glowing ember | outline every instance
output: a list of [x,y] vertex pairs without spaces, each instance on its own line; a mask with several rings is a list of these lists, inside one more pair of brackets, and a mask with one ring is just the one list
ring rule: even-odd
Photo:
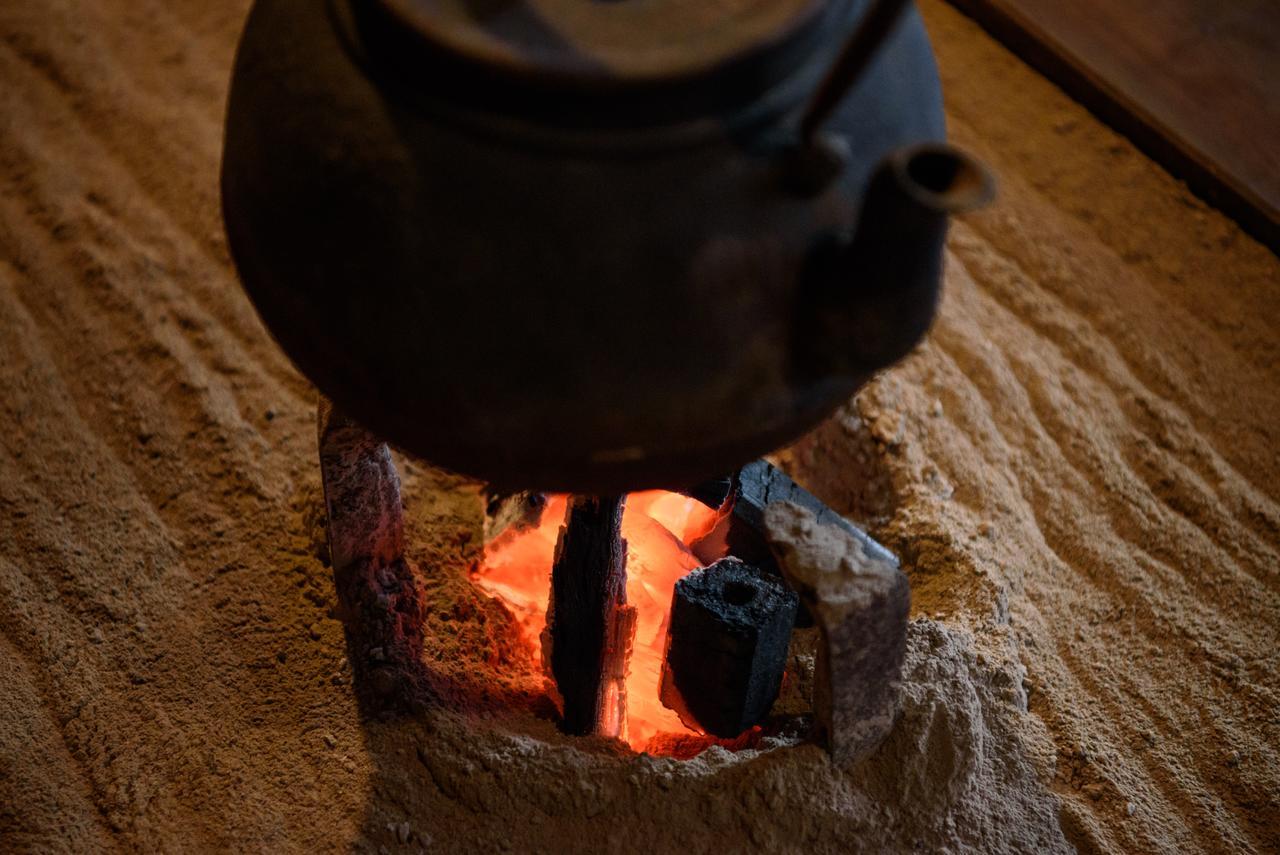
[[[626,681],[627,719],[620,733],[635,750],[643,750],[654,735],[696,733],[685,726],[674,712],[663,706],[659,698],[659,685],[669,613],[676,582],[701,565],[688,546],[713,527],[717,513],[696,500],[666,491],[647,491],[628,495],[621,530],[627,545],[627,599],[637,612],[637,628]],[[485,558],[473,577],[482,589],[501,600],[514,614],[530,647],[532,666],[542,672],[542,657],[539,639],[545,624],[554,551],[567,506],[566,496],[550,496],[539,527],[522,531],[508,530],[486,547]]]

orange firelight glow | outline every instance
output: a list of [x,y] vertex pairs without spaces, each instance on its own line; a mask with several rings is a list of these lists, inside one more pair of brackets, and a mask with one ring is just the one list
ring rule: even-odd
[[[669,614],[676,581],[702,565],[689,548],[692,543],[714,527],[718,513],[694,499],[664,491],[646,491],[627,495],[621,533],[627,544],[627,601],[636,611],[636,632],[626,680],[626,721],[620,735],[636,750],[643,750],[655,734],[696,734],[659,700],[659,686]],[[500,599],[515,615],[531,651],[532,666],[542,671],[540,637],[545,624],[551,584],[550,576],[555,547],[567,508],[566,496],[550,496],[537,528],[504,532],[486,547],[484,560],[475,573],[475,581],[484,591]]]

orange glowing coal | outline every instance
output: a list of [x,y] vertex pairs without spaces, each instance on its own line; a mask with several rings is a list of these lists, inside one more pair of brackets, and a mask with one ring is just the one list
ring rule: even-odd
[[[694,499],[664,491],[646,491],[627,495],[621,533],[627,544],[627,601],[636,611],[636,630],[626,681],[626,716],[619,733],[635,750],[644,750],[655,735],[697,735],[659,700],[659,687],[669,615],[676,581],[702,565],[689,546],[714,527],[718,513]],[[530,650],[530,665],[542,673],[540,637],[546,621],[554,551],[567,508],[567,496],[549,496],[538,527],[505,531],[486,547],[484,560],[475,572],[474,579],[483,590],[502,601],[517,619]]]

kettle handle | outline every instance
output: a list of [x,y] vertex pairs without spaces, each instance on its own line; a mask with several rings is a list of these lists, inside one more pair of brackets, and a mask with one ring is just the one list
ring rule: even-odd
[[860,75],[893,28],[909,0],[872,0],[872,6],[863,16],[858,26],[847,41],[808,104],[800,121],[799,132],[801,146],[809,147],[815,134]]

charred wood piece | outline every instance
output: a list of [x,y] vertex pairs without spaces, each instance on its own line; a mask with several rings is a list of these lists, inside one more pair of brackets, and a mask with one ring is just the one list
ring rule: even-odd
[[602,497],[575,496],[570,499],[564,526],[560,530],[552,571],[552,588],[544,638],[544,658],[548,661],[563,707],[562,729],[569,734],[620,736],[626,708],[625,674],[635,627],[635,611],[626,604],[626,543],[620,535],[625,496]]
[[400,481],[387,444],[321,398],[316,417],[321,474],[327,517],[328,542],[340,613],[346,629],[352,664],[363,698],[377,713],[413,705],[426,690],[421,665],[421,599],[412,570],[405,559]]
[[901,671],[905,653],[910,597],[909,583],[892,554],[860,532],[791,501],[771,501],[764,511],[765,532],[788,584],[797,591],[818,625],[821,639],[815,666],[814,711],[818,733],[835,761],[848,766],[870,755],[890,732],[899,712]]
[[765,534],[765,510],[770,504],[788,502],[809,510],[818,524],[836,526],[861,543],[865,550],[883,560],[896,562],[896,558],[866,534],[767,461],[759,460],[742,467],[737,476],[732,521],[727,534],[729,553],[746,561],[756,563],[768,570],[779,571]]
[[725,558],[706,568],[694,571],[676,584],[668,631],[667,646],[660,691],[663,704],[677,712],[684,723],[720,737],[734,737],[763,720],[776,699],[785,667],[798,598],[780,579],[734,558]]
[[[863,544],[867,552],[887,561],[896,561],[893,555],[847,520],[825,505],[822,501],[799,485],[783,472],[763,459],[745,465],[734,478],[732,510],[721,523],[699,542],[693,544],[692,549],[699,558],[709,563],[722,556],[731,555],[771,573],[782,574],[765,535],[764,513],[770,503],[787,501],[808,509],[820,523],[839,527]],[[796,627],[813,627],[813,619],[803,600],[797,615]]]

